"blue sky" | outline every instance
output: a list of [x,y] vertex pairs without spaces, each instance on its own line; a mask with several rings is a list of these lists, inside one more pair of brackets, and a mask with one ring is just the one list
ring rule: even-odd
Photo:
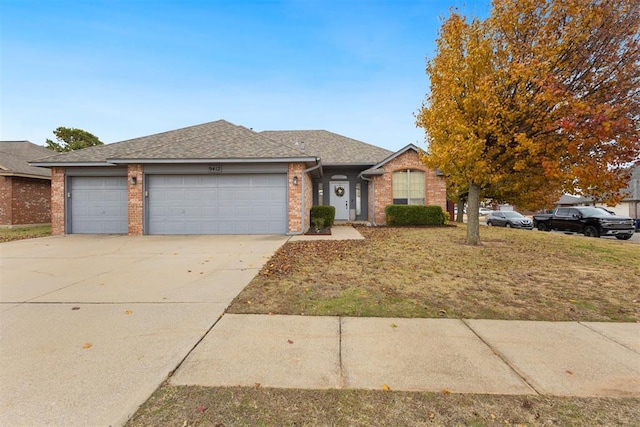
[[42,145],[58,126],[82,128],[109,143],[221,119],[259,131],[274,130],[324,129],[396,151],[411,142],[424,147],[424,132],[415,127],[413,114],[419,109],[429,87],[425,70],[426,58],[432,56],[439,27],[452,6],[468,16],[487,16],[489,0],[354,0],[332,1],[299,0],[277,1],[208,1],[108,0],[56,1],[0,0],[0,140],[27,140]]

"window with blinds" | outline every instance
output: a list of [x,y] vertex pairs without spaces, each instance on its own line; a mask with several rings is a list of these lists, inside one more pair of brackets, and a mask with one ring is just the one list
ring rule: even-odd
[[415,170],[394,171],[392,178],[393,194],[393,204],[425,205],[425,176],[424,172]]

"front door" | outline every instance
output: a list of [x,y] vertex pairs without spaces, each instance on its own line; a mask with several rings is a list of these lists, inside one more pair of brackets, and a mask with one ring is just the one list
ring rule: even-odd
[[349,181],[332,181],[330,184],[330,204],[335,207],[335,220],[349,220]]

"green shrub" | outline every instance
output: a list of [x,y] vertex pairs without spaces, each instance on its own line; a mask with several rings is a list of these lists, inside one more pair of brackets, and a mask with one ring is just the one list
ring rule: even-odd
[[335,207],[331,206],[324,206],[316,205],[311,207],[310,214],[310,218],[312,223],[317,218],[324,219],[324,226],[329,227],[333,226],[335,219]]
[[440,206],[406,205],[388,205],[385,209],[387,225],[394,226],[421,225],[441,225],[445,224],[445,213]]

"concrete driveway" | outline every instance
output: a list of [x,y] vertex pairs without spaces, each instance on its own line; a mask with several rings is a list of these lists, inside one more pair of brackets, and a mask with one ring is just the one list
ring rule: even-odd
[[255,275],[269,257],[287,240],[286,236],[116,236],[74,235],[25,240],[0,244],[0,425],[24,426],[43,425],[118,425],[124,423],[181,362],[218,319],[232,300]]

